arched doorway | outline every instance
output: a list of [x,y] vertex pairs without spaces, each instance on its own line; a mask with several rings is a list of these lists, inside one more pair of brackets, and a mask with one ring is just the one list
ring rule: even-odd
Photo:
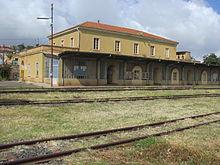
[[114,67],[112,65],[108,67],[107,70],[107,84],[112,84],[113,82],[114,71]]
[[179,70],[176,68],[174,68],[171,73],[171,84],[176,85],[180,84],[179,83]]
[[142,85],[142,68],[139,66],[135,66],[132,70],[133,75],[132,84],[135,85]]
[[207,71],[203,71],[201,75],[201,82],[204,86],[205,85],[207,84],[208,76]]
[[153,74],[154,85],[160,85],[161,83],[161,73],[160,68],[155,68]]
[[193,71],[192,70],[188,70],[187,73],[187,85],[192,85],[193,83]]

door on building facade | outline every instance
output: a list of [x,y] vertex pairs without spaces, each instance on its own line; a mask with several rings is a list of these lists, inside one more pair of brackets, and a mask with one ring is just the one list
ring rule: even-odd
[[133,75],[132,84],[133,85],[142,85],[142,68],[139,66],[135,66],[132,70]]
[[177,68],[174,68],[171,73],[171,84],[176,85],[178,85],[180,83],[179,80],[179,74],[180,76],[179,71]]
[[107,84],[109,84],[113,83],[113,75],[114,71],[113,70],[113,66],[109,66],[107,69]]
[[161,83],[161,73],[159,68],[155,68],[153,74],[154,85],[160,85]]
[[58,81],[59,69],[59,60],[57,59],[53,59],[53,85],[58,85]]
[[192,70],[188,70],[187,75],[187,85],[192,85],[193,83],[193,71]]
[[207,71],[203,71],[201,75],[201,82],[204,86],[205,85],[207,84],[208,76]]
[[212,75],[212,81],[214,82],[218,82],[218,73],[216,72],[215,71]]

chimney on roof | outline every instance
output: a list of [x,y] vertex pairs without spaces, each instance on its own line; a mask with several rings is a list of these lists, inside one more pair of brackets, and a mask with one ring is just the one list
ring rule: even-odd
[[99,25],[100,21],[100,20],[98,20],[97,22]]

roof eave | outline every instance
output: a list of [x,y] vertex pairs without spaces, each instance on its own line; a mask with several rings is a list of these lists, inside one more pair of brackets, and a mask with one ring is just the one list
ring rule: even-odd
[[[79,25],[75,25],[77,26],[74,26],[70,28],[64,30],[53,34],[53,36],[54,38],[62,35],[68,33],[73,32],[78,30]],[[46,37],[49,39],[51,39],[51,35],[50,35]]]
[[143,36],[139,35],[129,34],[130,33],[120,32],[114,31],[103,29],[91,27],[79,26],[79,29],[82,30],[98,31],[101,32],[115,34],[120,35],[133,37],[136,38],[145,39],[156,42],[164,43],[174,45],[176,46],[180,43],[175,41],[170,41],[166,40],[158,39],[150,37]]
[[155,58],[143,57],[131,56],[125,55],[121,55],[109,53],[105,53],[89,52],[81,52],[73,51],[75,52],[71,51],[65,51],[59,54],[60,58],[61,57],[63,56],[76,54],[77,55],[88,55],[88,57],[95,57],[92,55],[107,57],[118,57],[134,59],[149,60],[164,62],[170,62],[184,64],[182,65],[186,64],[201,66],[205,66],[220,67],[219,65],[210,65],[203,63],[199,63],[183,61],[173,60],[165,59]]

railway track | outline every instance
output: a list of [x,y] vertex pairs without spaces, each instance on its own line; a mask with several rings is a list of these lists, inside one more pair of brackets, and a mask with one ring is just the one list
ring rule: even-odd
[[0,102],[0,106],[6,106],[25,105],[47,105],[60,104],[79,103],[87,103],[102,102],[100,103],[107,102],[112,102],[131,101],[148,100],[167,99],[178,99],[189,98],[208,97],[220,97],[220,94],[195,94],[191,95],[178,95],[160,96],[155,96],[137,97],[130,97],[112,98],[104,98],[86,99],[79,99],[61,100],[57,100],[39,101],[22,101],[16,100],[16,102]]
[[[96,149],[106,148],[106,147],[119,145],[129,143],[143,139],[145,139],[151,137],[167,135],[173,133],[178,132],[197,127],[214,123],[220,122],[220,120],[211,120],[213,121],[204,122],[197,124],[192,125],[185,127],[178,128],[171,130],[161,132],[143,136],[117,141],[98,145],[94,145],[86,147],[78,148],[70,150],[52,153],[50,154],[44,155],[28,158],[13,160],[6,162],[0,163],[2,165],[22,164],[27,163],[39,162],[43,162],[56,158],[69,155],[75,153],[89,149],[95,150]],[[105,135],[115,133],[115,132],[130,131],[138,130],[146,127],[150,127],[163,125],[169,123],[174,123],[181,120],[190,119],[195,119],[213,115],[217,115],[220,114],[220,112],[214,112],[212,113],[202,114],[194,116],[192,116],[181,118],[170,120],[159,122],[134,126],[108,130],[100,131],[74,135],[67,136],[57,137],[48,138],[22,142],[0,145],[0,151],[12,147],[20,145],[30,145],[47,141],[56,140],[62,140],[71,139],[78,138],[76,139],[87,137],[91,137]]]
[[32,90],[4,90],[0,91],[0,94],[4,94],[19,93],[40,93],[57,92],[76,92],[74,93],[83,92],[107,92],[124,91],[148,91],[165,90],[220,90],[220,88],[202,88],[184,87],[177,87],[159,88],[152,87],[150,88],[144,88],[138,87],[134,88],[130,87],[131,88],[125,87],[127,88],[112,88],[108,89],[104,88],[76,88],[60,89],[54,88],[56,89],[44,89],[40,90],[36,89]]

